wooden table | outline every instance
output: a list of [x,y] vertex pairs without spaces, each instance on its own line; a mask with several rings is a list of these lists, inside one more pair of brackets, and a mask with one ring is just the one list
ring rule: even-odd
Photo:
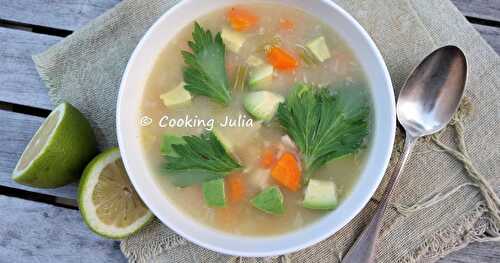
[[[0,262],[124,262],[126,258],[119,252],[119,242],[102,239],[94,235],[84,226],[76,206],[75,199],[76,184],[52,190],[36,189],[16,184],[10,179],[11,173],[24,148],[53,106],[49,100],[46,89],[35,69],[31,56],[44,50],[83,25],[115,5],[120,0],[0,0]],[[452,0],[474,26],[496,51],[500,53],[500,0]],[[442,259],[441,262],[500,262],[500,243],[471,244],[471,245]]]

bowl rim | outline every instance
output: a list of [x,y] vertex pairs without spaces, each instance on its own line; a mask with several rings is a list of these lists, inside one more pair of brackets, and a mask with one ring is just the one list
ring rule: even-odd
[[[387,93],[387,121],[388,129],[383,141],[388,145],[377,161],[381,162],[375,173],[376,178],[372,179],[371,185],[363,196],[352,202],[351,212],[341,216],[342,220],[335,225],[331,225],[330,229],[307,239],[285,247],[272,247],[265,251],[253,251],[249,249],[236,249],[214,244],[204,238],[187,233],[186,229],[182,229],[177,221],[173,220],[161,212],[162,208],[154,199],[149,190],[144,187],[144,179],[136,176],[137,169],[130,158],[127,150],[129,145],[125,138],[123,127],[126,126],[127,116],[123,113],[126,89],[132,69],[135,65],[141,51],[157,29],[167,17],[196,0],[183,0],[161,15],[143,36],[131,55],[123,75],[119,91],[116,109],[116,127],[118,142],[124,165],[131,181],[142,200],[161,222],[186,239],[202,247],[221,253],[240,256],[259,257],[280,255],[300,250],[313,245],[329,237],[346,225],[367,205],[382,180],[392,152],[396,127],[395,98],[391,78],[384,60],[375,43],[361,25],[348,13],[334,2],[326,0],[318,0],[345,18],[353,28],[358,32],[369,47],[376,59],[375,62],[382,72],[381,78],[385,85],[384,89]],[[236,240],[265,240],[269,242],[279,242],[294,236],[297,230],[274,236],[253,237],[233,235],[213,229],[195,220],[190,216],[186,216],[196,225],[203,225],[203,228],[209,228],[213,235],[230,236]],[[275,0],[255,0],[251,2],[280,2]],[[320,223],[314,222],[300,230],[308,229],[312,226]],[[182,211],[176,210],[172,216],[181,216]],[[361,179],[360,177],[354,187],[359,187]],[[334,211],[338,211],[345,201]],[[375,151],[371,151],[368,155],[373,155]],[[171,206],[170,199],[167,204]],[[219,9],[214,7],[212,11]],[[323,218],[330,216],[326,214]],[[364,168],[363,173],[367,173]]]

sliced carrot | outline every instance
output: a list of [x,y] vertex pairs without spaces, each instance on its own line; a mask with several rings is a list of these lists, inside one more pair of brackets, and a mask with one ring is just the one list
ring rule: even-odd
[[265,149],[264,150],[261,155],[260,161],[260,165],[264,168],[268,169],[271,168],[276,160],[276,149],[270,147]]
[[284,49],[283,49],[279,47],[271,47],[267,53],[267,59],[270,64],[274,67],[279,70],[292,70],[296,68],[297,68],[298,64],[299,64],[297,59],[290,53]]
[[301,186],[301,171],[297,160],[293,153],[289,152],[285,152],[280,158],[272,169],[271,174],[272,178],[285,187],[293,191],[299,190]]
[[234,7],[229,10],[227,14],[227,18],[231,26],[234,30],[242,32],[243,31],[247,31],[255,26],[258,22],[258,17],[249,11],[245,9],[236,7]]
[[233,173],[227,177],[228,191],[228,198],[230,203],[236,203],[240,201],[244,198],[246,191],[242,173]]
[[281,20],[280,18],[280,29],[286,31],[292,31],[295,27],[295,23],[291,20],[282,18]]

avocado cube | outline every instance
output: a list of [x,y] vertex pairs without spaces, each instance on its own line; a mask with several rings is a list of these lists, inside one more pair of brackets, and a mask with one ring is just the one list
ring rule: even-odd
[[328,46],[324,37],[320,36],[309,42],[306,46],[316,58],[318,61],[323,62],[331,57],[331,55]]
[[227,28],[223,28],[222,30],[221,37],[226,47],[230,50],[235,53],[238,53],[241,47],[242,47],[246,40],[246,36],[243,34],[239,32],[237,32]]
[[278,186],[273,186],[267,188],[261,192],[256,196],[250,200],[250,203],[256,208],[262,211],[270,214],[277,215],[282,214],[285,210],[284,205],[284,201],[283,196]]
[[243,102],[245,110],[253,116],[257,120],[270,121],[274,116],[279,106],[279,104],[284,102],[285,98],[278,94],[272,92],[266,91],[259,91],[255,92],[252,92],[246,95]]
[[273,66],[268,64],[258,66],[250,71],[249,86],[250,84],[251,89],[256,90],[264,89],[268,88],[272,81],[274,70]]
[[184,87],[185,84],[186,83],[182,82],[170,91],[162,94],[160,98],[163,102],[163,104],[167,107],[175,106],[185,104],[190,102],[192,98],[191,94]]
[[219,178],[221,179],[217,179],[205,182],[202,185],[202,190],[204,198],[205,201],[208,206],[215,207],[224,207],[226,204],[225,189],[224,178]]
[[307,187],[305,191],[305,197],[302,205],[306,208],[320,210],[329,210],[334,209],[337,205],[337,200],[336,187],[334,182],[314,179],[310,179]]

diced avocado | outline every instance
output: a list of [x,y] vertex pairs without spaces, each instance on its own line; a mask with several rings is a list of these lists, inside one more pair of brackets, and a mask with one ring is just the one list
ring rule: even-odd
[[233,144],[227,137],[224,133],[224,129],[220,128],[217,127],[213,129],[214,136],[215,135],[226,151],[227,153],[232,154],[233,154]]
[[217,179],[205,182],[202,184],[202,188],[204,199],[207,205],[213,207],[224,207],[226,204],[226,202],[224,180],[223,178],[219,178],[221,179]]
[[174,135],[166,134],[163,137],[163,138],[162,142],[160,146],[160,151],[162,155],[172,157],[176,157],[180,156],[174,150],[172,145],[179,144],[184,144],[186,143],[184,139],[182,137]]
[[267,188],[261,192],[256,196],[250,200],[250,203],[256,208],[267,213],[276,215],[281,214],[285,211],[283,196],[280,190],[276,185],[271,187]]
[[264,62],[263,60],[253,55],[250,55],[247,59],[246,63],[250,66],[252,67],[256,67],[260,66],[265,63]]
[[223,28],[222,31],[221,36],[224,43],[227,48],[233,52],[238,53],[241,47],[242,47],[246,40],[246,36],[242,33],[237,32],[232,30],[228,28]]
[[331,57],[331,55],[328,46],[324,37],[320,36],[311,41],[306,44],[306,46],[316,58],[318,61],[323,62]]
[[304,208],[323,210],[329,210],[334,209],[337,205],[337,199],[336,188],[334,182],[314,179],[310,179],[307,187],[305,191],[305,196],[303,204]]
[[184,88],[185,83],[181,82],[177,87],[170,91],[162,94],[160,98],[163,102],[165,106],[169,107],[171,106],[180,105],[191,101],[191,94],[186,90]]
[[279,104],[285,101],[284,97],[278,94],[272,92],[266,91],[258,91],[247,94],[244,98],[244,107],[252,116],[258,120],[269,121],[273,118],[278,108]]
[[274,70],[273,66],[268,64],[264,64],[264,65],[259,66],[250,71],[249,86],[253,89],[262,89],[269,85],[271,83]]

